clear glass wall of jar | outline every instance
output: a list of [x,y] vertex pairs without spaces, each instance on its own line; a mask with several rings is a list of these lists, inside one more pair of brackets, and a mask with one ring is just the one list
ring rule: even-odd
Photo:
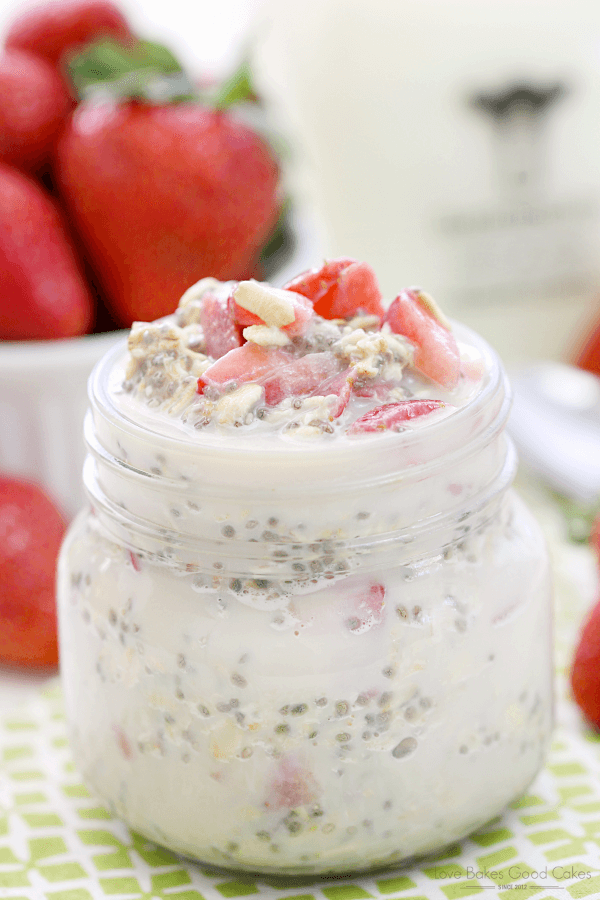
[[222,447],[190,435],[165,434],[120,412],[107,386],[123,347],[109,354],[92,375],[86,434],[89,448],[84,477],[92,505],[73,522],[58,565],[63,682],[76,762],[88,784],[118,816],[149,838],[194,858],[222,866],[264,872],[327,873],[393,864],[446,845],[486,822],[526,789],[541,765],[551,729],[551,622],[548,560],[539,528],[510,486],[516,460],[504,430],[508,407],[505,377],[491,350],[478,340],[489,370],[480,392],[466,407],[420,430],[307,446],[291,444],[257,452],[240,440]]

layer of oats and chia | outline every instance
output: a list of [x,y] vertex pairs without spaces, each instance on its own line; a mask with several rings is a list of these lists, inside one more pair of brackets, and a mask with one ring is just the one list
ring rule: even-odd
[[[152,323],[136,322],[131,329],[127,357],[121,360],[111,378],[111,392],[116,405],[133,420],[152,421],[152,428],[166,433],[217,435],[227,444],[236,428],[235,441],[260,441],[274,437],[303,442],[389,431],[414,430],[446,416],[469,402],[480,388],[485,367],[479,350],[465,342],[457,342],[456,376],[431,378],[414,362],[421,349],[405,335],[392,330],[393,322],[361,310],[344,318],[329,319],[315,313],[309,303],[301,307],[302,323],[289,325],[261,324],[243,327],[235,318],[235,308],[255,316],[240,303],[259,309],[266,321],[279,322],[299,295],[256,282],[219,282],[206,278],[185,293],[175,314]],[[411,295],[432,304],[423,292],[413,289]],[[432,315],[427,323],[440,330],[437,318]]]

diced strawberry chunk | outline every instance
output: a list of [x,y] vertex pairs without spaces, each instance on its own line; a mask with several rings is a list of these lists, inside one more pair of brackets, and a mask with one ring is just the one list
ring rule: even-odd
[[358,383],[354,384],[353,391],[357,397],[373,399],[372,398],[383,400],[389,397],[389,393],[393,388],[398,386],[398,382],[386,381],[381,380],[370,383]]
[[233,296],[230,296],[229,303],[231,314],[234,320],[239,326],[243,328],[255,325],[265,325],[264,321],[257,315],[237,304]]
[[[312,301],[302,294],[289,291],[289,300],[293,303],[295,317],[294,321],[289,324],[282,326],[282,330],[292,337],[304,334],[314,314]],[[241,306],[231,296],[230,304],[234,320],[243,328],[254,325],[262,325],[267,324],[259,316]]]
[[330,395],[336,395],[338,399],[332,409],[331,418],[335,419],[340,417],[346,408],[353,392],[354,383],[357,376],[357,372],[355,367],[349,368],[334,376],[319,386],[318,393],[325,396]]
[[363,633],[369,630],[374,626],[382,623],[385,604],[385,588],[381,583],[376,583],[353,600],[351,613],[346,620],[347,627],[355,634]]
[[289,354],[279,349],[265,349],[248,341],[241,346],[231,350],[210,366],[198,380],[198,393],[202,393],[207,385],[213,385],[220,386],[232,381],[243,382],[258,381],[274,373],[279,369],[289,364],[291,358]]
[[312,300],[315,313],[325,318],[350,318],[360,310],[383,317],[384,311],[381,301],[381,294],[374,271],[368,264],[347,258],[339,258],[327,262],[318,270],[311,270],[302,274],[285,285],[285,289],[302,294]]
[[203,330],[207,355],[216,360],[222,357],[231,350],[242,345],[242,339],[239,328],[234,320],[228,300],[219,297],[211,292],[206,292],[202,298],[202,305],[200,311],[200,323]]
[[390,326],[393,332],[406,336],[415,346],[414,364],[416,368],[436,383],[448,388],[456,387],[460,372],[460,356],[456,340],[450,330],[431,313],[426,305],[420,298],[418,291],[405,288],[394,300],[385,314],[384,319]]
[[265,391],[265,400],[268,405],[275,405],[281,402],[285,397],[297,397],[312,394],[317,390],[321,393],[320,387],[325,380],[329,378],[339,370],[339,362],[333,353],[326,352],[307,355],[290,361],[289,355],[287,365],[263,382]]
[[333,288],[344,269],[357,262],[351,258],[337,258],[325,262],[321,268],[308,270],[304,272],[284,285],[284,289],[294,291],[308,297],[315,303],[323,299]]
[[294,321],[289,325],[283,326],[282,330],[286,332],[290,337],[299,336],[305,333],[309,324],[314,317],[315,313],[313,306],[312,301],[301,294],[297,294],[293,299],[295,317]]
[[408,420],[423,416],[449,405],[439,400],[409,400],[386,404],[369,411],[354,422],[347,430],[347,434],[354,434],[378,432],[386,430],[394,430]]
[[321,793],[321,789],[307,765],[299,759],[287,756],[278,761],[277,767],[270,784],[268,798],[265,803],[266,808],[275,810],[284,808],[291,809],[306,805],[315,801]]

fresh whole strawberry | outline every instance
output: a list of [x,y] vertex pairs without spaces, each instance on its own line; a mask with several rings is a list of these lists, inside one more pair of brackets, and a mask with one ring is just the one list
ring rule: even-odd
[[36,6],[24,12],[14,21],[7,34],[6,48],[24,50],[44,58],[51,63],[58,65],[65,54],[72,52],[100,37],[110,36],[124,42],[130,42],[132,38],[131,31],[125,18],[118,8],[105,0],[58,0]]
[[[98,102],[93,97],[79,105],[57,146],[56,173],[60,194],[81,237],[92,266],[99,275],[112,312],[126,327],[134,320],[151,320],[170,313],[188,286],[206,275],[224,280],[245,278],[278,217],[278,166],[267,144],[252,130],[221,109],[212,109],[190,99],[158,104],[144,99],[144,70],[133,71],[128,55],[123,50],[125,76],[119,78],[112,63],[115,47],[110,48],[111,64],[105,67],[119,91],[127,81],[137,98]],[[177,77],[172,58],[164,78]],[[79,59],[73,67],[79,78],[85,67]],[[87,69],[93,73],[103,65],[95,59]],[[90,79],[84,78],[86,96],[91,92]],[[90,50],[91,54],[106,51],[106,45]],[[149,82],[156,71],[148,65]]]
[[86,332],[92,317],[93,303],[59,213],[53,202],[34,181],[15,169],[0,163],[0,339],[19,340],[34,340],[77,336]]
[[9,664],[43,668],[55,667],[58,662],[57,634],[55,600],[55,573],[57,557],[66,526],[65,520],[47,495],[37,485],[6,477],[0,477],[0,662]]
[[14,50],[0,55],[0,161],[10,164],[27,171],[39,169],[51,154],[56,137],[72,106],[72,102],[62,80],[51,65],[44,60],[24,52]]
[[571,685],[574,698],[587,720],[600,729],[600,600],[593,609],[583,628],[575,654],[571,674]]

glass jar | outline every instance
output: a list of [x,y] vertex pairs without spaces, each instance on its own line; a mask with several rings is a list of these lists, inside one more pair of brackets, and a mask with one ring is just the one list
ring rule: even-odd
[[491,349],[468,331],[460,330],[482,353],[487,371],[476,397],[454,413],[419,429],[306,444],[282,443],[257,449],[233,428],[231,438],[162,430],[149,411],[137,421],[118,404],[113,389],[124,346],[109,353],[91,376],[84,481],[92,506],[74,521],[60,557],[58,580],[63,681],[75,760],[88,784],[113,812],[142,834],[179,852],[211,864],[259,872],[332,873],[394,864],[440,847],[481,826],[525,790],[542,763],[551,728],[551,625],[549,567],[538,525],[511,488],[516,456],[504,431],[509,405],[505,375]]

